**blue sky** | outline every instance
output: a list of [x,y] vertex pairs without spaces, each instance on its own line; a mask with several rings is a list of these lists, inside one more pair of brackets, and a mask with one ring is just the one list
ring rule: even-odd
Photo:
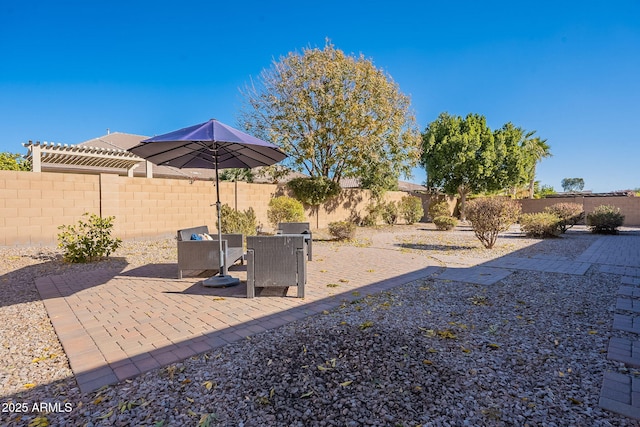
[[[547,139],[553,155],[538,166],[538,180],[560,191],[563,177],[583,177],[586,188],[597,192],[640,187],[640,137],[636,129],[640,119],[640,1],[546,1],[526,2],[502,1],[337,1],[309,2],[127,1],[35,1],[25,2],[11,1],[0,4],[0,151],[25,153],[21,143],[29,140],[73,144],[106,134],[106,130],[148,135],[159,134],[214,118],[235,126],[243,98],[238,89],[280,57],[306,47],[323,47],[327,37],[344,52],[364,55],[389,74],[410,97],[421,130],[443,111],[463,116],[471,112],[484,115],[492,129],[510,121]],[[422,182],[426,175],[419,168],[411,181]]]

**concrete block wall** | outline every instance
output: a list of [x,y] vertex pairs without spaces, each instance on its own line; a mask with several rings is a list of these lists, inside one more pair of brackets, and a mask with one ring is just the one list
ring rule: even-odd
[[95,175],[20,172],[16,171],[0,171],[0,245],[33,245],[55,243],[59,225],[77,222],[84,212],[99,214],[100,204],[100,177]]
[[640,197],[613,196],[603,197],[598,197],[570,196],[568,197],[541,199],[525,199],[519,200],[523,213],[532,213],[541,212],[547,207],[557,203],[576,203],[582,205],[586,215],[597,207],[601,205],[612,205],[620,208],[621,213],[625,215],[625,226],[640,226]]
[[[0,171],[0,246],[51,245],[57,242],[58,226],[75,224],[85,212],[105,217],[114,215],[114,235],[124,239],[133,239],[175,235],[177,229],[206,224],[212,231],[216,230],[216,190],[214,182],[171,179],[127,177],[110,174],[93,175],[83,174]],[[288,190],[283,185],[220,182],[220,202],[243,211],[251,207],[255,210],[258,223],[266,231],[274,231],[267,218],[268,203],[274,196],[286,194]],[[345,190],[338,199],[321,207],[317,217],[315,209],[309,208],[306,212],[306,221],[310,222],[312,228],[326,228],[331,221],[346,220],[354,214],[364,216],[371,199],[369,190]],[[407,193],[401,192],[386,192],[385,200],[399,201]],[[423,201],[426,212],[429,200]]]

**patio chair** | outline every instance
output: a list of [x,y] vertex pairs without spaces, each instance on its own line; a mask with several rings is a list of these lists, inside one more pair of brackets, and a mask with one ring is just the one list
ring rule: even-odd
[[274,236],[247,236],[247,298],[253,298],[256,294],[256,288],[264,288],[297,286],[297,296],[303,299],[307,277],[306,266],[307,257],[305,240],[303,235],[276,235]]
[[[208,227],[205,225],[184,229],[177,231],[178,267],[178,278],[182,279],[184,270],[219,270],[220,267],[218,235],[214,233],[209,236],[214,240],[191,240],[193,235],[200,236],[205,234],[209,234]],[[222,246],[225,257],[225,269],[239,260],[243,260],[244,256],[243,245],[243,234],[222,234]],[[224,271],[220,273],[227,276],[227,271]]]
[[308,260],[312,262],[312,235],[309,222],[287,222],[285,223],[279,223],[277,231],[278,234],[301,234],[305,235],[308,245]]

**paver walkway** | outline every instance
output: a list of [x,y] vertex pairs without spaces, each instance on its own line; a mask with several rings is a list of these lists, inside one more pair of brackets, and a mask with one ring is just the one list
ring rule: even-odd
[[[593,244],[579,257],[579,261],[596,263],[600,272],[621,275],[621,284],[618,293],[613,321],[613,335],[610,339],[607,356],[609,359],[624,363],[627,367],[636,368],[640,366],[640,236],[636,235],[603,236]],[[602,408],[636,419],[640,419],[640,379],[632,373],[624,374],[617,372],[606,372],[604,378],[599,403]]]
[[[36,284],[82,391],[90,391],[244,338],[338,306],[344,302],[389,289],[422,278],[435,275],[439,278],[488,285],[493,284],[519,269],[582,275],[595,263],[601,273],[620,274],[622,278],[613,328],[638,334],[638,339],[612,337],[608,357],[632,366],[640,365],[640,234],[600,237],[575,261],[547,255],[521,259],[514,254],[491,260],[470,259],[464,260],[448,255],[429,257],[417,252],[400,250],[394,233],[380,233],[368,248],[314,241],[314,261],[308,263],[308,282],[305,299],[295,298],[296,290],[290,289],[287,297],[246,299],[246,282],[232,288],[221,289],[201,287],[200,276],[177,280],[175,264],[151,265],[123,271],[107,270],[39,278]],[[640,419],[640,383],[637,378],[612,372],[605,375],[600,400],[602,408]],[[237,265],[230,268],[230,274],[246,281],[246,267]]]

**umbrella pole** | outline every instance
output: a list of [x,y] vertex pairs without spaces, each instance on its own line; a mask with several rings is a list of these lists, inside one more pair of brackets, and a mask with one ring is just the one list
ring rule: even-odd
[[222,243],[221,222],[221,207],[219,187],[218,164],[218,151],[216,147],[214,150],[214,161],[216,184],[216,199],[217,221],[217,229],[219,248],[219,271],[217,275],[203,281],[203,285],[207,287],[224,287],[239,285],[239,279],[228,275],[227,271],[225,255],[223,249]]

